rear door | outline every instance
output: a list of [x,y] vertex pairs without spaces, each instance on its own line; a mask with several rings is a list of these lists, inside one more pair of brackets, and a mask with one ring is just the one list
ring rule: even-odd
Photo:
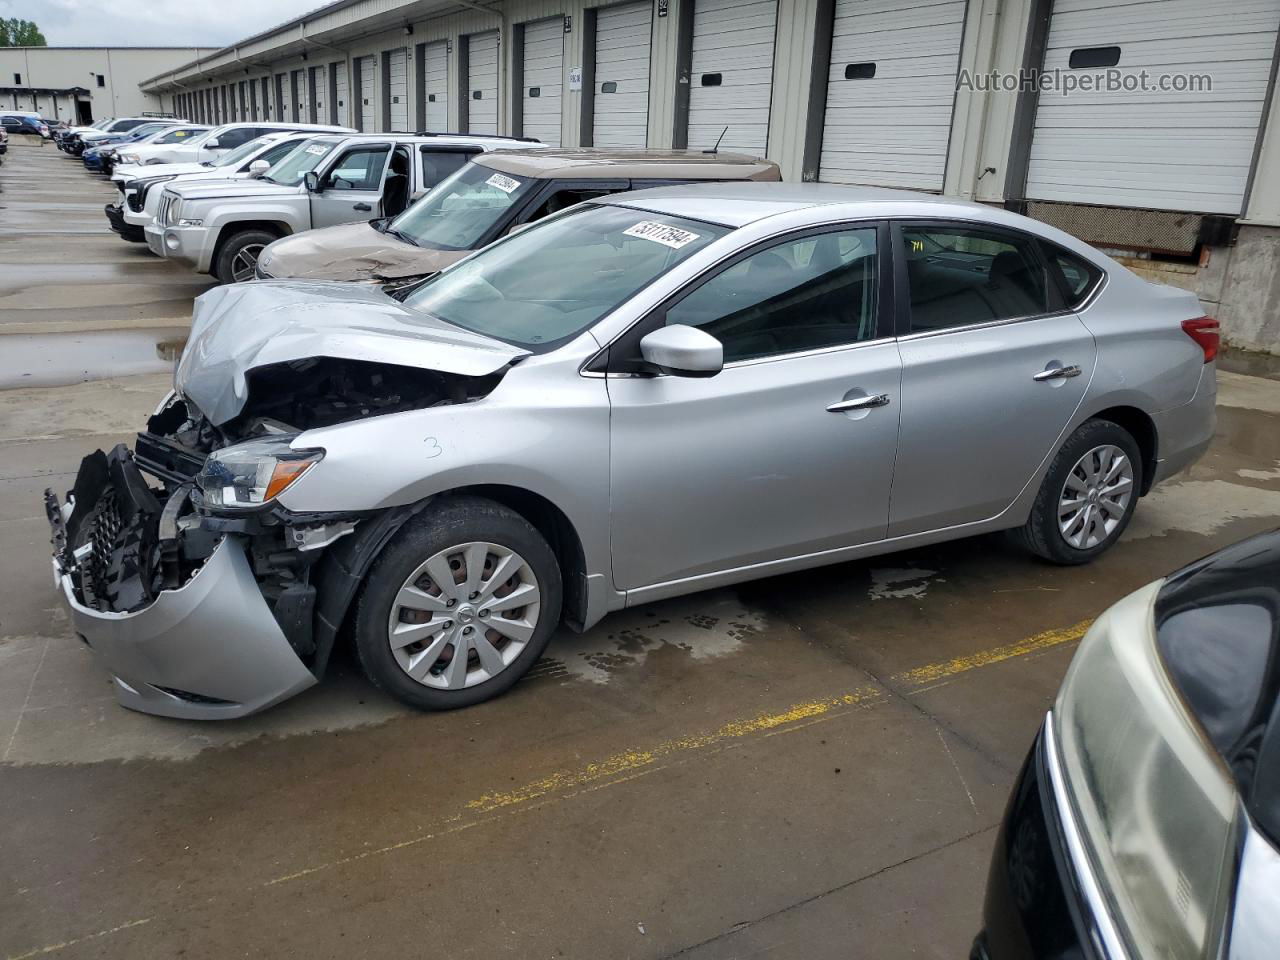
[[1075,314],[1063,307],[1062,295],[1041,256],[1039,244],[1027,235],[970,222],[905,222],[894,225],[894,250],[898,260],[900,347],[903,363],[901,432],[888,535],[894,537],[992,519],[1010,506],[1049,455],[1055,452],[1089,385],[1097,356],[1093,337]]
[[327,169],[322,177],[323,191],[310,195],[312,227],[317,228],[343,223],[370,220],[381,216],[383,187],[391,149],[391,143],[367,143],[346,147]]

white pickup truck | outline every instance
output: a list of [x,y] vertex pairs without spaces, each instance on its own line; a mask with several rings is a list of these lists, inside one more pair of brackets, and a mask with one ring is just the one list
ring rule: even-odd
[[121,193],[118,202],[106,205],[105,213],[112,230],[128,241],[142,243],[146,241],[144,227],[153,221],[163,192],[162,185],[174,181],[181,182],[242,179],[262,175],[301,144],[311,138],[314,134],[292,131],[273,131],[223,154],[213,161],[162,164],[131,168],[135,175],[113,174],[112,179]]
[[157,255],[188,264],[227,283],[253,279],[260,250],[276,239],[310,229],[395,215],[476,154],[492,150],[543,148],[537,141],[492,136],[387,134],[315,136],[261,178],[232,181],[173,183],[165,186],[154,221],[144,228],[148,246]]
[[283,131],[319,134],[324,132],[353,133],[352,128],[317,124],[256,121],[224,124],[213,128],[202,136],[177,144],[132,145],[120,151],[117,171],[136,177],[136,172],[128,168],[166,163],[194,162],[199,163],[215,160],[221,155],[267,133]]

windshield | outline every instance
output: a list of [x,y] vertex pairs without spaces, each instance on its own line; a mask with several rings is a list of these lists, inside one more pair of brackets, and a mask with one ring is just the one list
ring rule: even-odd
[[467,250],[475,248],[491,226],[521,202],[538,185],[535,179],[507,175],[474,163],[468,163],[444,180],[389,224],[389,231],[416,245],[444,250]]
[[305,174],[315,169],[337,146],[337,141],[328,141],[312,140],[303,143],[268,171],[262,178],[282,185],[294,186],[302,182]]
[[180,143],[193,138],[200,133],[205,132],[202,130],[194,130],[190,128],[176,128],[160,134],[151,138],[151,142],[158,144]]
[[211,161],[210,165],[214,167],[222,167],[233,166],[260,150],[271,141],[264,136],[247,142]]
[[457,326],[538,351],[548,350],[590,326],[674,266],[729,232],[729,227],[615,206],[585,205],[546,220],[486,248],[430,280],[406,299],[406,305]]

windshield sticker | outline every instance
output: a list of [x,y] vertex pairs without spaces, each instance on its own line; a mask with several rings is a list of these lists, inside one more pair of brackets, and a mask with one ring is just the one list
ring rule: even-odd
[[321,156],[328,152],[328,147],[323,145],[310,145],[305,148],[306,153],[314,155]]
[[624,235],[641,238],[662,244],[673,249],[679,249],[699,238],[698,234],[655,221],[642,221],[624,231]]
[[486,184],[494,187],[506,193],[510,194],[522,185],[520,181],[496,172],[486,180]]

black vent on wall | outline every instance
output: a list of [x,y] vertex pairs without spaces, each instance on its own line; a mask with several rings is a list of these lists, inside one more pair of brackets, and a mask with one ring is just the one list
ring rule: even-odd
[[477,90],[472,92],[472,99],[477,100],[482,100],[482,90]]
[[531,87],[528,91],[528,96],[531,98],[536,98],[540,97],[540,87]]
[[846,65],[844,72],[844,78],[848,80],[865,79],[870,79],[875,77],[876,73],[876,62],[864,62],[862,63],[851,63]]
[[701,75],[701,86],[706,87],[716,87],[722,85],[722,73],[707,73]]
[[1117,65],[1120,59],[1121,51],[1120,46],[1106,46],[1104,47],[1080,48],[1072,51],[1069,57],[1069,67],[1073,69],[1112,67]]
[[617,83],[612,81],[601,83],[601,93],[616,93],[617,89]]

